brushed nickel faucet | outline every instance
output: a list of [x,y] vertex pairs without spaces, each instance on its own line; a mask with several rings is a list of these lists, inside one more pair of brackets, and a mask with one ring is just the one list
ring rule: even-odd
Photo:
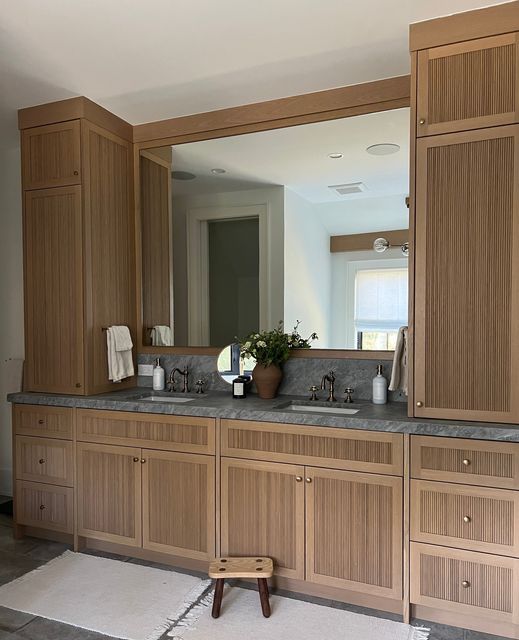
[[321,387],[320,385],[321,390],[326,390],[326,382],[330,383],[329,384],[329,396],[326,400],[330,402],[335,402],[336,398],[334,394],[335,376],[334,372],[331,369],[328,374],[325,374],[322,378],[321,383]]
[[176,386],[175,375],[177,372],[182,376],[183,382],[183,387],[181,391],[183,393],[189,392],[188,379],[188,368],[186,365],[183,370],[179,369],[178,367],[171,370],[168,379],[168,386],[170,392],[176,392]]

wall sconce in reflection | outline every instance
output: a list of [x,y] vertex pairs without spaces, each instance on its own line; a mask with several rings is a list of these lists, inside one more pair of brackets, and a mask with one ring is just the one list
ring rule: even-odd
[[[373,244],[373,249],[378,253],[383,253],[392,246],[386,238],[380,237],[375,240]],[[409,244],[410,243],[406,242],[400,245],[401,251],[404,256],[408,257],[409,251]]]

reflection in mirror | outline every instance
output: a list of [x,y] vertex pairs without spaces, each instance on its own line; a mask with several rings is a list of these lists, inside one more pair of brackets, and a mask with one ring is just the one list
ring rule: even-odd
[[315,330],[320,337],[314,348],[393,350],[399,326],[407,325],[408,247],[408,210],[405,202],[408,191],[409,112],[407,108],[336,120],[142,151],[141,159],[142,312],[144,345],[219,346],[232,343],[237,336],[277,327],[280,320],[290,327],[300,318],[302,332]]
[[238,376],[243,375],[252,377],[252,371],[256,364],[255,358],[241,358],[240,345],[237,343],[232,343],[223,348],[218,357],[217,362],[217,370],[223,380],[231,384],[234,379]]

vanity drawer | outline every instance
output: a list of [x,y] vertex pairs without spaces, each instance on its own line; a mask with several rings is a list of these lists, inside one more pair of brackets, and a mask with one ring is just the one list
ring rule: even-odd
[[68,533],[73,533],[73,488],[55,486],[31,482],[16,481],[16,519],[19,524]]
[[222,455],[250,459],[284,462],[339,469],[364,471],[392,475],[403,475],[403,438],[400,434],[332,428],[262,422],[233,420],[221,420]]
[[423,544],[411,543],[411,603],[418,605],[422,605],[460,614],[472,615],[509,623],[517,623],[519,619],[519,560],[499,556],[446,548]]
[[33,481],[64,486],[73,486],[73,442],[37,437],[16,436],[16,479],[21,480]]
[[411,480],[411,540],[511,556],[519,556],[519,492],[500,489],[483,488],[447,483]]
[[166,450],[207,454],[215,454],[215,420],[211,418],[164,415],[112,411],[90,410],[78,410],[77,417],[77,440],[79,441]]
[[411,474],[413,478],[495,487],[519,489],[519,443],[511,443],[423,436],[411,436]]
[[15,433],[19,435],[38,436],[71,440],[73,436],[73,409],[69,408],[22,404],[16,404],[13,408],[13,421]]

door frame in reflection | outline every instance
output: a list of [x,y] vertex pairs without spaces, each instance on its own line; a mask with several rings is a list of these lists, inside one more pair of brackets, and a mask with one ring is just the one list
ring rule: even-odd
[[209,231],[208,222],[218,220],[232,220],[257,218],[259,222],[259,329],[268,326],[270,315],[271,284],[269,276],[269,237],[270,213],[267,203],[241,206],[221,206],[192,208],[187,211],[187,249],[188,321],[188,342],[190,346],[209,346],[210,311],[209,306]]

